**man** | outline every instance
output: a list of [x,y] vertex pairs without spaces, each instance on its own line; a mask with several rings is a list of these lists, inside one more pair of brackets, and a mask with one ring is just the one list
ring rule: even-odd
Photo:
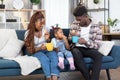
[[[75,31],[71,30],[74,28],[70,29],[69,39],[73,38],[71,37],[77,35],[78,37],[78,33],[80,34],[79,37],[78,43],[75,43],[75,47],[73,47],[71,48],[73,55],[75,63],[76,68],[81,72],[86,80],[99,80],[100,69],[101,67],[102,55],[96,50],[100,47],[99,46],[98,42],[102,40],[102,36],[101,34],[102,32],[100,26],[96,24],[93,24],[92,20],[89,17],[86,7],[82,6],[77,6],[74,11],[73,14],[74,15],[78,25],[80,26],[78,26],[80,29],[81,30],[77,29]],[[92,71],[91,75],[89,71],[89,70],[86,65],[83,58],[85,57],[89,57],[93,59]]]

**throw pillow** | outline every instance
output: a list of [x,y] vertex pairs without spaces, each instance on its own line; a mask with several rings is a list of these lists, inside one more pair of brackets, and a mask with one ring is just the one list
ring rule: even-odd
[[115,42],[113,41],[101,41],[101,45],[99,49],[98,50],[99,52],[105,56],[107,56],[110,52]]
[[24,43],[24,41],[22,41],[12,37],[13,38],[10,38],[4,47],[0,52],[0,57],[7,58],[12,58],[18,56],[20,52],[22,47],[23,47]]
[[10,38],[11,37],[13,37],[17,39],[17,35],[15,31],[16,30],[10,29],[0,29],[0,50],[2,50],[6,44],[7,42]]

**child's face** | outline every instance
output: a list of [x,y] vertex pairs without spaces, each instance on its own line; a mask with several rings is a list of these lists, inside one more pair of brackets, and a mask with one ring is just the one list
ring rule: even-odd
[[60,29],[55,33],[55,37],[61,40],[62,38],[63,40],[63,34],[64,36],[62,29]]

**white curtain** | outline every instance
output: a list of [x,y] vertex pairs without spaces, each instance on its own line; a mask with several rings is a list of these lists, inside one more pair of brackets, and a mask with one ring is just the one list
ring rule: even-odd
[[69,22],[69,1],[71,0],[45,0],[43,1],[44,5],[43,8],[45,9],[46,13],[46,26],[49,27],[56,24],[60,24],[58,25],[62,28],[68,28]]

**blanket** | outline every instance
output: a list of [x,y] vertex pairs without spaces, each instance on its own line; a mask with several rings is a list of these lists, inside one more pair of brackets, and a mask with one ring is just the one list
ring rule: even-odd
[[30,56],[24,55],[26,56],[19,56],[15,58],[8,58],[6,59],[13,60],[14,60],[19,63],[21,70],[21,74],[23,75],[27,75],[34,71],[35,70],[42,67],[41,66],[41,65],[39,61],[36,57]]

